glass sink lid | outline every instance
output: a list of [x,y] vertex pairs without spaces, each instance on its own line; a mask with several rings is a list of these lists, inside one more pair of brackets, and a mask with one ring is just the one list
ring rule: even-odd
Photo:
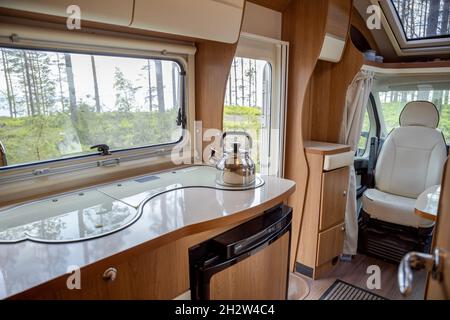
[[79,193],[61,196],[23,205],[6,210],[0,211],[0,243],[18,242],[26,240],[48,243],[54,242],[58,243],[71,242],[90,239],[103,236],[124,229],[139,218],[138,210],[95,190],[90,190]]

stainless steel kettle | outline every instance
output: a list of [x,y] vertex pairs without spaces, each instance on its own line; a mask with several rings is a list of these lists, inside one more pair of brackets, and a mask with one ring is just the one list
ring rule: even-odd
[[[219,184],[227,186],[250,186],[255,183],[255,162],[250,158],[249,153],[253,145],[253,141],[250,135],[244,132],[224,132],[221,141],[220,145],[223,151],[222,157],[218,161],[215,157],[217,156],[215,150],[212,150],[211,161],[216,163],[217,174],[216,181]],[[226,150],[226,144],[225,142],[226,138],[231,136],[244,136],[248,141],[248,147],[241,148],[240,143],[234,142],[230,145],[233,147],[229,150]]]

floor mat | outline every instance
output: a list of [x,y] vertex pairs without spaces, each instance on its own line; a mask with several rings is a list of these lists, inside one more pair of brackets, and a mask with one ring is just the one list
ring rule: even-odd
[[374,294],[367,290],[352,285],[340,280],[336,280],[331,287],[327,289],[327,290],[320,298],[320,300],[387,300],[387,299],[378,295]]

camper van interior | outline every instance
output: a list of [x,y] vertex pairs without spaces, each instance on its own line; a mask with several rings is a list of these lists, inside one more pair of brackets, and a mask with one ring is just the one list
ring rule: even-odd
[[450,170],[447,166],[450,140],[450,0],[0,0],[0,300],[179,300],[192,302],[210,300],[450,300]]

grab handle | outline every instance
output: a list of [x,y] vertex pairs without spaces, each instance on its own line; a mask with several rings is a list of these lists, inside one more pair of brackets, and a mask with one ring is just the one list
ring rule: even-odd
[[221,141],[221,146],[224,150],[225,144],[225,139],[230,136],[242,136],[246,137],[249,143],[249,149],[252,149],[253,147],[253,140],[251,136],[247,133],[242,131],[229,131],[223,133]]

